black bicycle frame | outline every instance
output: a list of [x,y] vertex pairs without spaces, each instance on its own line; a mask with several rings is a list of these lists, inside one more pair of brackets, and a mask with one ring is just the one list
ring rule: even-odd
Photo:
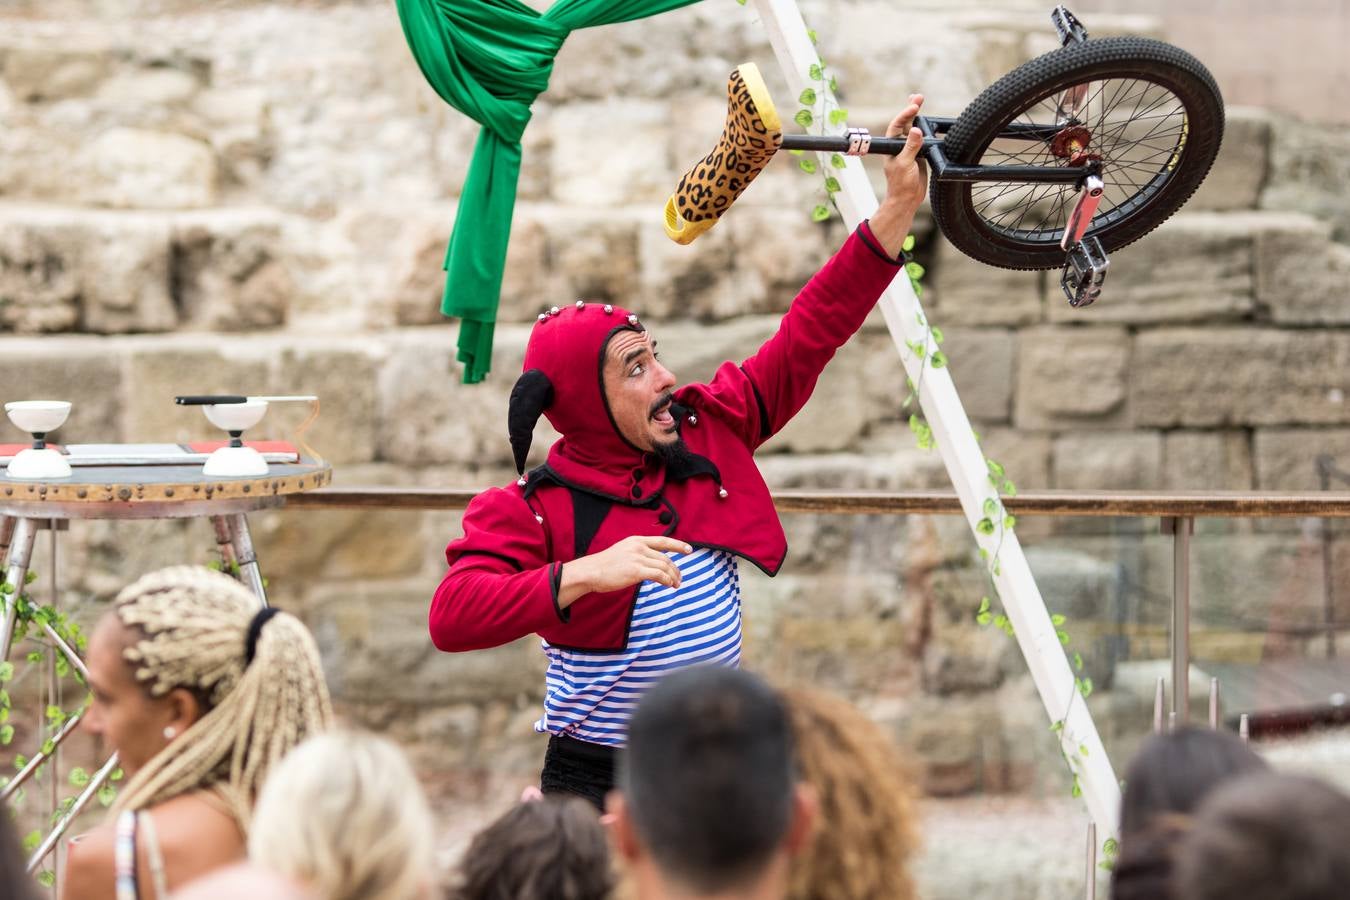
[[[922,155],[931,165],[933,179],[946,181],[1042,184],[1078,184],[1089,172],[1089,167],[997,166],[979,166],[961,165],[950,162],[943,151],[943,139],[938,136],[949,131],[956,119],[918,116],[914,122],[924,135]],[[789,135],[783,136],[782,149],[846,153],[850,147],[850,139],[842,135]],[[1061,129],[1054,126],[1025,123],[1009,123],[997,137],[1032,142],[1049,142]],[[905,138],[872,137],[868,153],[896,156],[905,146]]]

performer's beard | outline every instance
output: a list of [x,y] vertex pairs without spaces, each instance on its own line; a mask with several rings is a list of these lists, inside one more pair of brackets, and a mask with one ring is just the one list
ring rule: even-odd
[[692,453],[684,442],[682,437],[677,435],[675,440],[670,442],[656,445],[652,452],[658,456],[668,469],[683,470],[692,459]]

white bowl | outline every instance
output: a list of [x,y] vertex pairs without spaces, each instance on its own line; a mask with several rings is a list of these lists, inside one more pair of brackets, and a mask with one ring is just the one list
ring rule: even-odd
[[216,404],[204,405],[202,409],[209,420],[217,427],[228,432],[243,431],[257,424],[262,418],[268,407],[267,401],[257,400],[250,400],[243,403],[229,404]]
[[15,426],[31,434],[39,433],[44,434],[54,431],[66,421],[72,406],[71,402],[61,401],[35,400],[33,401],[13,401],[5,404],[6,413]]

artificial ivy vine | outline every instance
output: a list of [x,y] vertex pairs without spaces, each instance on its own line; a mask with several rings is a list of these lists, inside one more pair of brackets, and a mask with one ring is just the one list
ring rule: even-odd
[[[49,696],[44,713],[40,751],[46,758],[31,776],[34,785],[41,785],[48,767],[56,778],[54,763],[57,736],[71,719],[85,711],[89,701],[88,687],[79,671],[73,668],[60,648],[46,638],[43,626],[47,626],[70,647],[81,653],[87,649],[87,639],[77,622],[51,605],[38,604],[26,593],[7,582],[0,584],[0,594],[6,603],[13,597],[15,605],[14,647],[27,637],[32,648],[24,657],[28,667],[23,674],[40,670],[45,665],[52,665],[58,678],[72,680],[82,701],[70,710],[55,702],[55,696]],[[9,688],[20,676],[13,662],[0,660],[0,746],[9,746],[16,736],[12,721],[12,701]],[[91,777],[83,768],[75,767],[68,773],[66,783],[78,793],[62,799],[51,814],[50,824],[54,825],[73,808],[79,792],[89,784]],[[98,791],[97,798],[104,807],[110,806],[117,795],[111,782],[120,781],[125,775],[119,767]],[[24,851],[30,853],[39,846],[43,838],[42,830],[33,829],[21,840]],[[27,789],[20,787],[11,798],[11,814],[17,816],[24,804]],[[55,872],[45,868],[36,875],[40,884],[50,887],[55,882]],[[26,755],[16,754],[12,762],[16,772],[23,770],[30,762]],[[24,588],[36,581],[36,573],[28,572]],[[0,788],[8,786],[13,776],[0,776]]]
[[[1004,499],[1017,496],[1017,488],[1001,463],[984,456],[991,493],[983,502],[982,517],[974,527],[981,536],[998,536],[993,553],[981,546],[977,551],[988,582],[988,592],[981,597],[974,619],[982,627],[994,626],[1013,638],[1014,629],[1006,613],[995,609],[1001,603],[996,581],[1001,571],[999,555],[1005,537],[1013,532],[1017,521],[1004,505]],[[921,338],[905,344],[920,363],[919,381],[906,377],[908,392],[900,407],[909,411],[908,424],[920,449],[930,450],[936,447],[936,439],[918,404],[923,378],[928,368],[944,369],[950,361],[941,347],[944,337],[942,330],[928,322],[922,313],[917,313],[917,325],[924,330]],[[806,72],[807,81],[817,86],[805,88],[797,97],[799,108],[792,120],[806,131],[824,135],[826,127],[838,128],[847,121],[848,111],[832,100],[839,90],[838,79],[820,57]],[[1081,797],[1077,762],[1063,748],[1076,746],[1079,756],[1086,758],[1089,751],[1085,742],[1064,732],[1073,703],[1080,697],[1085,701],[1093,693],[1093,680],[1085,674],[1083,657],[1074,647],[1064,614],[1051,615],[1056,634],[1066,653],[1070,653],[1076,685],[1064,714],[1049,727],[1059,739],[1061,752],[1072,778],[1071,796]],[[798,161],[798,167],[807,174],[821,176],[826,201],[814,205],[810,213],[813,222],[823,222],[839,211],[834,197],[842,188],[832,170],[843,170],[847,164],[842,154],[832,153],[827,170],[800,150],[788,150]],[[916,296],[922,296],[924,267],[911,259],[905,267]],[[1119,845],[1112,837],[1103,842],[1104,867],[1109,868]],[[903,249],[908,255],[916,244],[912,233],[904,240]],[[818,33],[809,27],[806,32],[813,45],[818,45]],[[736,0],[743,7],[748,0]]]

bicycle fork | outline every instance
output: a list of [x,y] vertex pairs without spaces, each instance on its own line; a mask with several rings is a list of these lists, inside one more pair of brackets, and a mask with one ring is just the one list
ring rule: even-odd
[[1104,183],[1100,174],[1090,173],[1081,182],[1076,203],[1068,219],[1060,245],[1068,253],[1061,277],[1061,286],[1070,305],[1075,308],[1091,305],[1100,296],[1109,264],[1105,251],[1096,236],[1084,237],[1092,221],[1104,190]]

